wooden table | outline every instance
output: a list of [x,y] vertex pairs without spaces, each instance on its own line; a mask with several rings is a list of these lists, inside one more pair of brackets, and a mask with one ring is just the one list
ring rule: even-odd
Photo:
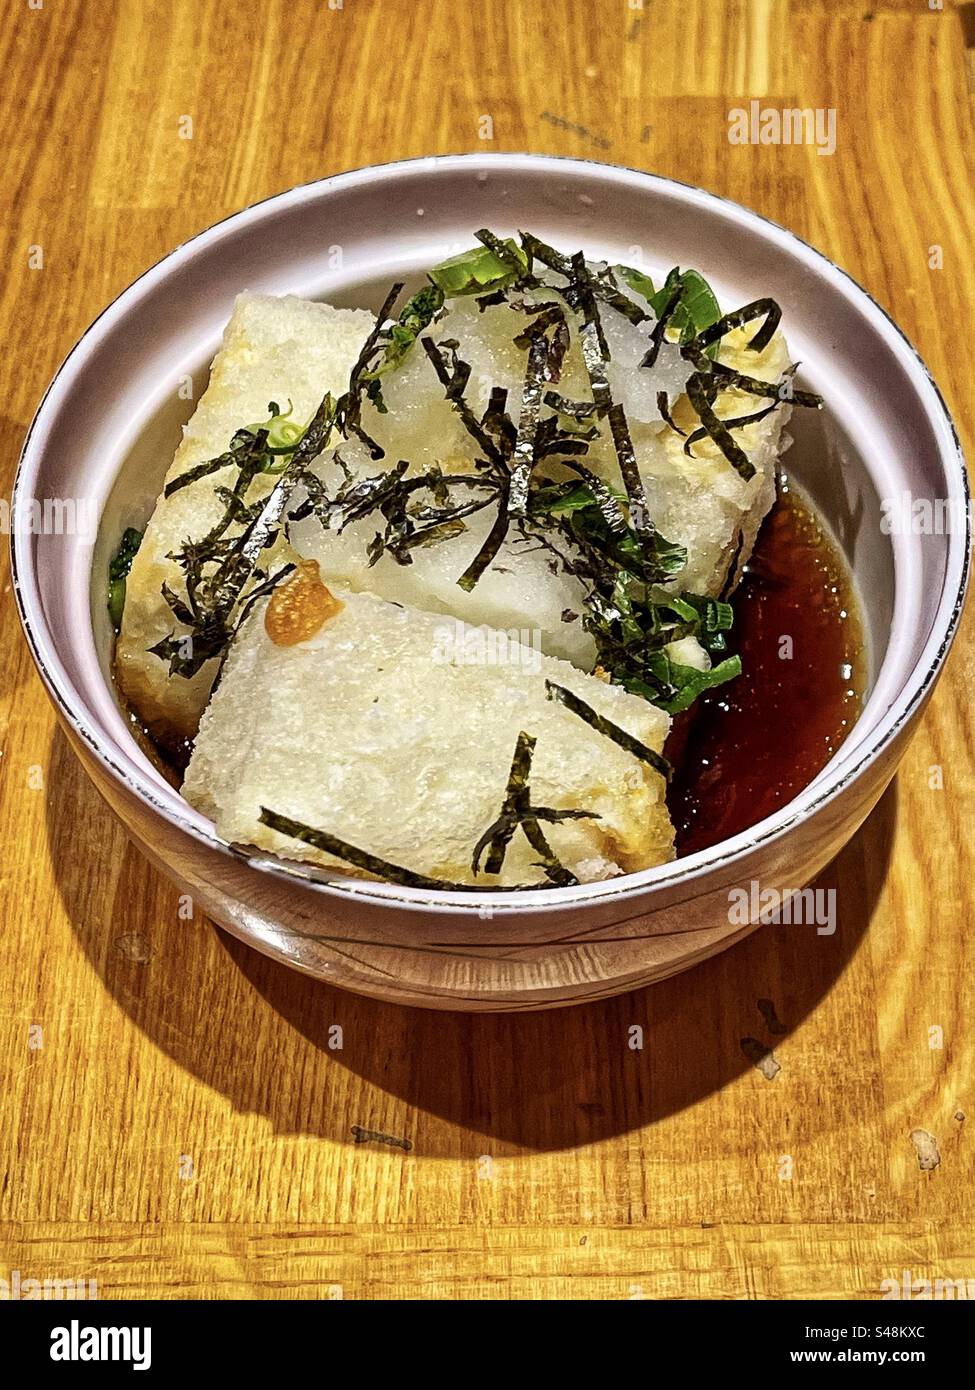
[[[894,788],[823,880],[840,891],[836,937],[772,927],[704,966],[656,988],[582,1009],[512,1017],[444,1016],[377,1005],[297,977],[181,912],[178,892],[135,852],[68,752],[20,637],[5,555],[0,597],[2,914],[0,1276],[96,1278],[101,1297],[877,1297],[882,1279],[975,1277],[973,947],[972,620],[968,622]],[[27,424],[49,378],[83,327],[134,277],[182,240],[237,208],[300,182],[373,161],[488,148],[579,155],[656,171],[724,193],[795,229],[846,268],[895,316],[932,366],[971,448],[975,212],[972,196],[975,6],[912,0],[554,0],[433,0],[125,0],[125,4],[12,0],[0,33],[5,269],[0,302],[8,367],[0,417],[5,492]],[[749,102],[837,109],[836,154],[807,146],[730,146],[727,111]],[[753,1065],[751,1039],[774,1047],[775,1078]],[[627,1046],[631,1024],[644,1028],[643,1051]],[[353,1126],[407,1142],[363,1140]]]

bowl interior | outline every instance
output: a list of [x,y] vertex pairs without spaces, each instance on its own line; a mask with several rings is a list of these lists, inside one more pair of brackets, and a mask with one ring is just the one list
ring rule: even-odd
[[661,273],[674,264],[701,268],[727,308],[769,294],[783,306],[783,325],[803,384],[825,396],[825,412],[794,412],[786,465],[832,530],[855,575],[870,656],[869,699],[849,739],[815,783],[839,778],[898,705],[944,627],[947,596],[960,587],[965,565],[949,531],[883,526],[884,501],[909,496],[964,504],[964,487],[951,425],[919,360],[890,322],[842,273],[788,233],[729,203],[664,180],[586,163],[521,156],[474,156],[415,162],[360,172],[293,191],[239,215],[182,247],[130,288],[88,332],[51,389],[30,436],[18,483],[20,498],[73,499],[98,526],[15,538],[22,602],[49,676],[72,711],[87,721],[92,736],[183,820],[208,825],[176,797],[131,739],[110,682],[111,631],[105,607],[106,564],[124,526],[145,523],[237,294],[241,289],[321,298],[342,305],[376,308],[393,277],[417,284],[423,268],[470,244],[475,229],[486,224],[503,234],[526,227],[553,243]]

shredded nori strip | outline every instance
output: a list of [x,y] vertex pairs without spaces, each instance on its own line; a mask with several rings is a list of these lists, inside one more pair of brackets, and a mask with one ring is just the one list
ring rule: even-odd
[[655,529],[651,520],[645,491],[622,404],[614,403],[609,407],[608,418],[617,457],[630,504],[631,520],[648,553],[652,552]]
[[480,423],[483,429],[497,438],[502,454],[506,459],[512,453],[517,436],[517,430],[506,411],[508,393],[506,388],[496,386],[491,389],[488,402]]
[[258,818],[260,822],[276,832],[304,843],[375,876],[380,879],[409,887],[453,891],[459,889],[470,891],[471,886],[419,874],[361,849],[325,831],[314,828],[262,806]]
[[420,342],[432,363],[448,400],[459,415],[465,427],[483,451],[487,458],[498,470],[507,471],[506,461],[501,449],[484,426],[477,419],[464,397],[463,392],[470,375],[470,366],[456,357],[456,345],[454,345],[454,355],[453,370],[449,367],[440,349],[448,344],[435,345],[430,337],[423,337]]
[[774,299],[761,298],[723,316],[715,323],[698,334],[695,340],[699,348],[705,348],[718,341],[730,331],[763,316],[765,321],[749,341],[748,346],[752,351],[762,351],[770,342],[781,321],[781,308]]
[[545,380],[556,384],[560,379],[563,362],[571,341],[564,305],[558,302],[542,303],[531,303],[524,301],[509,301],[512,307],[531,316],[531,322],[524,332],[513,338],[514,345],[522,349],[530,349],[532,342],[539,336],[553,330],[548,340],[549,349],[544,374]]
[[241,467],[241,451],[232,448],[227,453],[203,462],[168,482],[163,489],[163,496],[168,498],[177,491],[215,472],[227,467],[234,466]]
[[[496,553],[507,529],[507,518],[503,503],[507,485],[506,475],[500,479],[482,473],[448,475],[435,466],[423,473],[407,476],[408,462],[402,459],[387,473],[345,481],[331,499],[324,495],[305,501],[290,516],[297,520],[314,512],[325,529],[343,530],[349,525],[378,511],[386,521],[385,533],[377,534],[369,548],[370,563],[374,565],[387,550],[399,564],[411,564],[410,550],[450,539],[464,531],[463,519],[499,500],[499,515],[481,551],[458,582],[465,588],[471,587]],[[465,502],[453,502],[450,495],[453,489],[480,491],[488,495]],[[431,492],[435,505],[413,500],[416,493]]]
[[478,553],[457,580],[458,586],[469,593],[497,555],[506,537],[509,524],[510,465],[509,460],[517,444],[518,432],[504,410],[508,394],[501,388],[493,388],[482,420],[478,422],[462,393],[454,384],[461,366],[467,368],[462,380],[465,386],[471,372],[468,364],[459,364],[455,347],[453,353],[455,367],[452,375],[439,350],[429,338],[423,338],[422,343],[453,406],[458,412],[465,427],[487,456],[486,461],[496,479],[499,496],[499,510],[491,529]]
[[549,355],[549,344],[543,333],[532,338],[528,358],[522,396],[522,405],[513,455],[511,477],[506,509],[510,515],[523,518],[527,516],[529,484],[536,461],[536,439],[543,387]]
[[[444,475],[436,464],[423,473],[407,477],[408,461],[402,460],[386,473],[343,483],[334,498],[317,499],[313,509],[325,528],[341,532],[350,524],[377,512],[385,519],[385,531],[376,535],[368,550],[370,564],[375,564],[387,550],[399,564],[411,564],[410,551],[420,546],[428,546],[454,537],[464,530],[463,518],[488,507],[499,493],[499,483],[483,473]],[[456,488],[486,492],[487,496],[460,503],[451,501],[451,490]],[[420,492],[430,492],[434,505],[413,498]]]
[[[778,408],[780,403],[776,401],[765,407],[748,415],[722,418],[722,423],[726,429],[742,428],[751,423],[762,420]],[[686,437],[683,447],[685,454],[691,456],[692,445],[710,436],[709,431],[703,426]]]
[[[501,871],[508,845],[519,826],[540,857],[538,863],[552,886],[571,886],[577,883],[575,876],[561,864],[544,835],[539,822],[556,823],[572,819],[599,819],[598,813],[576,809],[557,809],[531,805],[529,779],[536,739],[522,730],[518,736],[500,815],[479,840],[472,853],[472,873],[479,875],[482,855],[488,850],[484,871],[495,876]],[[423,875],[377,856],[325,831],[314,828],[262,806],[258,818],[260,822],[279,833],[298,840],[379,878],[405,886],[448,891],[478,891],[480,885],[467,885]],[[544,885],[518,885],[525,888]]]
[[336,422],[342,434],[347,438],[350,433],[355,434],[368,449],[373,459],[384,458],[384,450],[361,427],[361,407],[363,395],[367,393],[370,380],[370,365],[377,348],[382,345],[384,333],[389,333],[385,326],[395,303],[403,288],[403,283],[399,282],[392,285],[377,315],[376,320],[365,342],[351,371],[348,390],[340,398],[336,410]]
[[492,251],[499,261],[508,266],[519,279],[526,273],[526,269],[515,252],[500,238],[486,228],[482,228],[475,233],[475,237]]
[[572,278],[573,273],[571,263],[571,258],[549,246],[532,233],[520,232],[520,237],[523,249],[529,257],[530,265],[536,258],[549,267],[568,279]]
[[216,692],[221,681],[232,642],[240,631],[258,601],[272,592],[286,578],[296,570],[295,564],[288,563],[250,591],[233,628],[230,639],[222,654],[215,678],[210,688],[210,700]]
[[[769,382],[743,374],[721,362],[716,361],[709,363],[709,370],[714,377],[719,378],[720,389],[734,387],[747,394],[768,398],[774,398],[780,402],[809,408],[820,409],[823,405],[823,398],[815,393],[796,389],[786,396],[781,393],[784,382]],[[681,350],[701,369],[699,361],[695,361],[695,354],[685,348]]]
[[649,349],[639,364],[640,368],[652,368],[655,364],[668,327],[680,303],[684,290],[683,282],[676,280],[651,332]]
[[545,365],[545,379],[552,383],[558,383],[560,379],[563,363],[570,346],[570,332],[564,314],[559,314],[554,326],[554,330],[549,341],[549,349],[548,358]]
[[[578,252],[570,258],[570,289],[569,299],[582,314],[583,321],[581,330],[583,351],[593,388],[594,398],[601,408],[608,406],[608,386],[605,393],[606,400],[600,399],[590,365],[595,366],[597,379],[605,380],[602,364],[609,360],[610,355],[593,289],[594,282],[590,276],[582,253]],[[589,345],[588,354],[586,350],[587,340]]]
[[508,845],[519,823],[518,808],[528,794],[528,781],[536,739],[522,730],[518,736],[501,811],[498,817],[479,839],[472,853],[472,873],[480,873],[480,862],[483,851],[488,850],[484,871],[495,875],[500,872]]
[[635,326],[648,320],[649,315],[627,296],[620,291],[617,287],[601,277],[597,277],[592,280],[593,292],[599,299],[608,304]]
[[577,883],[576,877],[561,865],[548,843],[538,823],[543,820],[552,823],[572,819],[600,819],[597,813],[580,810],[562,810],[532,806],[530,798],[529,778],[537,738],[521,730],[518,736],[509,774],[505,795],[499,815],[477,842],[472,855],[472,872],[479,875],[481,859],[487,849],[484,872],[496,875],[501,871],[507,849],[516,830],[521,827],[532,846],[542,856],[539,865],[553,884],[566,887]]
[[660,413],[661,417],[672,430],[681,436],[685,436],[686,432],[677,425],[671,415],[668,395],[666,391],[658,391],[656,397],[657,406]]
[[117,551],[109,563],[108,572],[107,606],[115,631],[120,631],[124,609],[127,577],[142,540],[143,533],[132,527],[127,527],[123,533]]
[[[521,828],[532,847],[540,857],[536,862],[538,867],[542,868],[550,882],[555,886],[563,887],[574,886],[578,884],[576,876],[562,865],[545,836],[537,818],[529,818],[521,821]],[[562,818],[568,818],[570,813],[566,812]],[[574,813],[581,816],[587,813]]]
[[611,398],[607,375],[604,366],[604,359],[600,344],[599,333],[595,320],[584,319],[580,329],[580,344],[598,413],[603,415],[611,403]]
[[513,339],[515,346],[526,349],[530,346],[533,337],[565,319],[563,306],[557,302],[530,302],[523,300],[508,301],[512,308],[523,312],[532,319],[527,329]]
[[596,412],[595,402],[577,401],[571,400],[553,391],[547,391],[544,398],[544,403],[561,414],[572,418],[580,422],[590,420]]
[[499,506],[495,519],[489,532],[477,554],[456,582],[466,592],[471,592],[484,572],[496,557],[508,533],[510,518],[507,497],[507,483],[499,499]]
[[478,306],[479,312],[483,313],[486,308],[499,305],[505,302],[507,297],[506,290],[502,288],[479,296],[475,298],[475,302]]
[[536,431],[535,444],[535,462],[554,455],[585,455],[588,451],[590,442],[597,434],[596,428],[583,432],[566,433],[561,427],[558,417],[552,415],[539,420]]
[[699,417],[706,432],[743,479],[747,481],[754,477],[756,470],[749,458],[733,438],[727,425],[713,411],[711,403],[713,387],[709,390],[708,381],[697,371],[687,380],[686,391],[689,399]]
[[612,280],[591,274],[581,251],[571,256],[564,255],[531,234],[521,232],[522,247],[531,258],[536,258],[577,286],[584,284],[588,293],[609,304],[632,323],[638,325],[650,316],[619,290]]
[[570,690],[547,679],[545,685],[548,698],[556,700],[588,724],[596,731],[609,739],[641,761],[646,763],[667,780],[672,777],[673,767],[666,758],[601,714]]

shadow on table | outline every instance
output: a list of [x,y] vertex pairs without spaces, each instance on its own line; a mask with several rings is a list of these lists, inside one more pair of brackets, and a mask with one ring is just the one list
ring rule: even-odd
[[[58,733],[52,747],[48,789],[48,836],[61,899],[80,940],[109,990],[142,1030],[179,1064],[222,1093],[243,1113],[263,1113],[280,1133],[314,1133],[353,1144],[353,1126],[410,1140],[424,1156],[477,1155],[490,1135],[496,1154],[513,1147],[555,1151],[626,1133],[694,1104],[757,1064],[818,1005],[857,951],[874,911],[889,863],[896,818],[896,784],[892,784],[866,823],[814,885],[838,890],[836,934],[818,935],[814,926],[768,926],[688,972],[639,991],[589,1005],[518,1015],[465,1015],[388,1005],[330,988],[257,953],[228,935],[177,919],[174,890],[127,841]],[[105,874],[104,907],[93,915],[92,873]],[[85,819],[89,861],[78,864],[77,819]],[[629,1047],[633,1025],[643,1028],[643,1050]],[[333,1050],[335,1024],[342,1028],[342,1048]],[[349,1086],[349,1072],[369,1084]]]

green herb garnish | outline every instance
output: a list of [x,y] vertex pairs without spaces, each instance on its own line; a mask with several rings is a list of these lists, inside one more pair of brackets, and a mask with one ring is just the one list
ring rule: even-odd
[[[661,313],[673,289],[679,286],[679,296],[670,324],[679,334],[682,341],[689,341],[718,322],[721,317],[720,307],[714,294],[707,282],[696,270],[690,269],[681,272],[677,267],[670,271],[662,288],[649,300],[656,314]],[[702,341],[702,346],[709,346]]]
[[133,561],[141,543],[143,533],[134,528],[129,527],[123,533],[118,549],[109,564],[107,606],[114,627],[117,633],[121,627],[126,591],[126,581]]
[[717,665],[705,670],[701,670],[669,660],[666,679],[674,688],[676,693],[670,698],[658,698],[654,703],[672,715],[686,710],[705,691],[716,687],[738,677],[742,671],[741,659],[737,654],[729,657]]
[[421,289],[409,299],[395,322],[381,330],[377,341],[383,345],[383,356],[376,366],[362,374],[362,380],[367,383],[367,394],[381,413],[388,413],[381,391],[381,376],[400,366],[418,337],[431,323],[443,305],[444,297],[442,290],[434,283]]
[[[513,283],[528,269],[528,260],[515,241],[509,238],[504,241],[491,237],[491,245],[483,245],[450,258],[436,266],[429,272],[429,280],[447,297],[451,297],[493,291]],[[490,233],[478,233],[489,237]]]
[[[577,464],[572,465],[581,475],[580,482],[540,485],[533,497],[532,521],[547,518],[547,527],[532,533],[558,556],[563,566],[587,586],[583,625],[596,641],[598,664],[614,682],[672,713],[690,703],[698,692],[732,678],[741,670],[737,656],[704,672],[671,661],[665,647],[692,635],[710,656],[725,651],[733,613],[730,605],[704,596],[671,593],[659,584],[680,572],[686,561],[686,551],[654,534],[655,550],[649,562],[640,539],[621,512],[624,499]],[[569,553],[559,549],[549,536],[553,526],[571,543]]]
[[617,264],[613,269],[619,277],[630,287],[651,303],[656,291],[651,277],[636,269],[622,264]]

